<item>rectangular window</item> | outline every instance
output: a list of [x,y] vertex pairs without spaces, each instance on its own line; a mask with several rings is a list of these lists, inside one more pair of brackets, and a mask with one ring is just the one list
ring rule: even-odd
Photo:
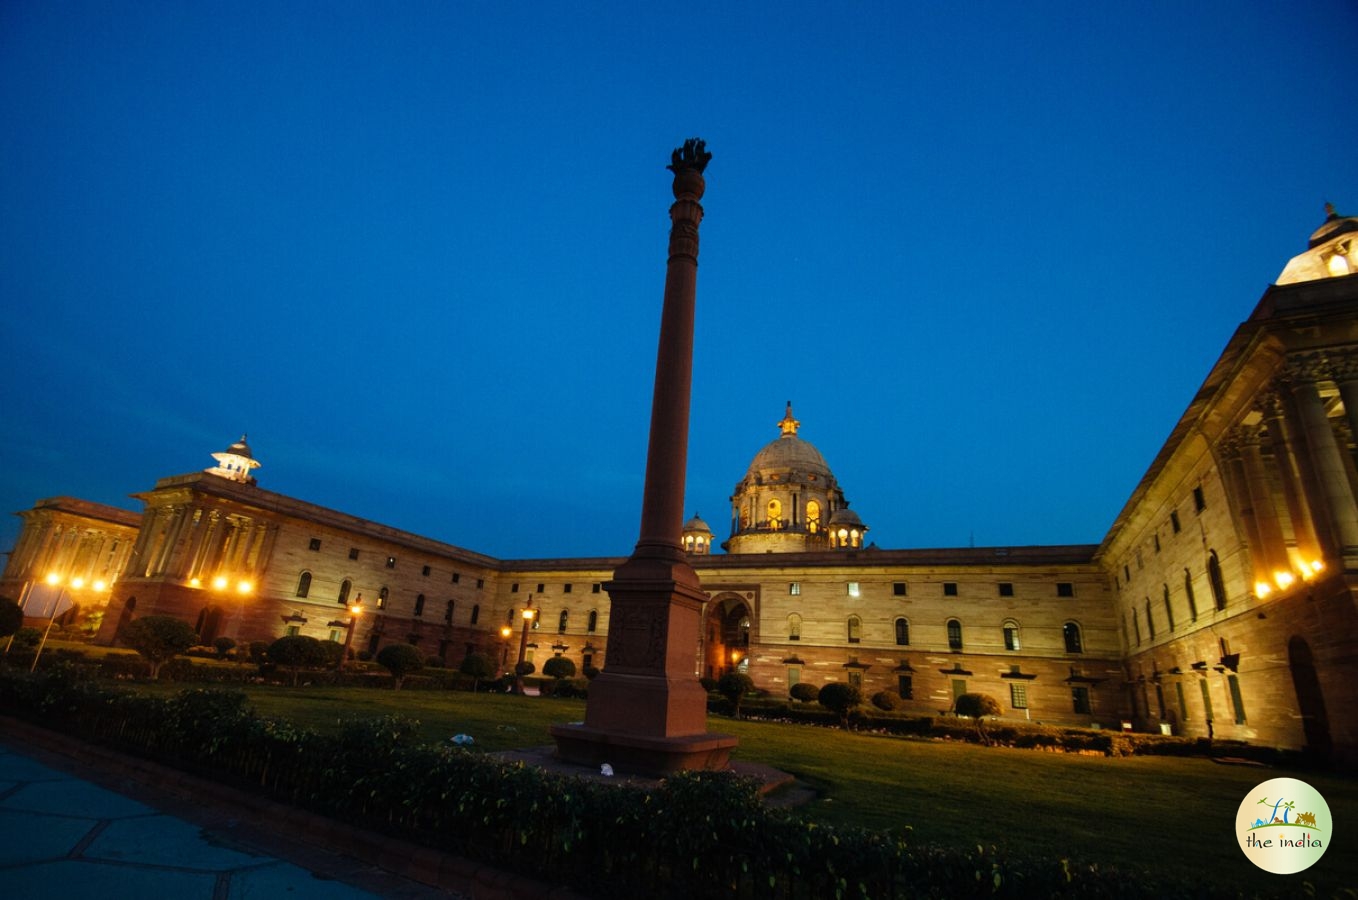
[[1213,712],[1208,681],[1204,678],[1199,680],[1203,702],[1205,718],[1208,722],[1213,719]]
[[519,583],[512,583],[511,588],[511,593],[515,593],[519,592]]
[[848,671],[848,684],[861,688],[863,677],[861,670],[854,669]]
[[799,582],[790,582],[788,590],[789,595],[797,596],[801,594],[801,586]]
[[965,679],[951,679],[951,686],[952,698],[954,705],[958,698],[967,692],[967,683]]
[[431,567],[428,565],[424,565],[422,568],[422,575],[426,577],[430,575],[431,571]]
[[386,567],[390,569],[394,569],[396,564],[396,560],[394,556],[388,556],[386,562]]
[[601,593],[601,583],[593,583],[591,587],[591,592],[595,594]]
[[300,626],[296,625],[288,625],[286,628],[286,634],[289,636],[297,636],[300,632]]
[[1027,685],[1023,683],[1014,682],[1010,684],[1011,706],[1015,709],[1028,709]]
[[800,668],[795,666],[787,668],[787,683],[789,691],[794,686],[800,682]]
[[1172,511],[1170,515],[1171,528],[1173,533],[1177,534],[1181,532],[1181,523],[1177,511]]
[[563,593],[568,593],[566,594],[572,593],[572,589],[573,585],[568,583],[563,586]]
[[1194,506],[1196,512],[1200,512],[1204,510],[1206,505],[1204,492],[1202,486],[1198,486],[1193,489]]
[[1013,597],[1014,593],[1013,584],[1008,582],[1002,582],[998,584],[998,592],[1000,597]]
[[1230,694],[1235,714],[1235,722],[1238,726],[1246,724],[1246,716],[1243,703],[1243,699],[1237,675],[1233,674],[1227,676],[1227,680]]
[[1074,597],[1074,587],[1072,582],[1058,582],[1056,586],[1058,597]]
[[309,544],[309,549],[312,551],[319,551],[321,548],[321,539],[317,538],[311,538]]
[[1073,710],[1075,714],[1087,715],[1091,714],[1091,708],[1089,688],[1085,686],[1078,686],[1072,686],[1072,694]]
[[945,596],[954,597],[958,595],[957,583],[953,582],[945,582],[943,585],[943,595]]
[[1154,550],[1157,554],[1161,552],[1161,546],[1157,531],[1153,536],[1153,544]]
[[1019,629],[1017,625],[1008,624],[1003,627],[1004,644],[1006,650],[1015,651],[1020,649]]
[[543,583],[538,583],[536,592],[540,594],[545,592],[545,587]]
[[850,597],[859,597],[860,595],[859,582],[848,582],[847,587],[847,595]]
[[359,552],[358,548],[350,547],[348,556],[350,560],[357,560],[359,557]]
[[484,578],[478,578],[476,583],[476,587],[479,591],[484,588]]
[[897,693],[904,699],[913,699],[913,675],[898,675],[897,682],[898,680]]
[[907,596],[907,587],[905,582],[893,582],[893,596]]
[[451,583],[456,584],[460,582],[460,573],[456,572],[453,572],[451,578]]
[[1182,680],[1175,683],[1177,699],[1181,720],[1188,721],[1190,718]]
[[340,638],[340,630],[336,628],[332,628],[329,632],[328,640],[333,643],[338,643]]

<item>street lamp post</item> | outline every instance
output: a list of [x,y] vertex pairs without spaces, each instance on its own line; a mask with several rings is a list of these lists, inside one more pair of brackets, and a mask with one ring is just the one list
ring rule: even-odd
[[358,617],[362,614],[362,597],[360,593],[353,602],[349,604],[348,609],[350,616],[346,625],[346,634],[344,644],[336,668],[336,672],[342,672],[344,664],[347,660],[349,653]]
[[523,678],[521,672],[522,665],[525,661],[527,644],[529,630],[536,614],[532,606],[532,598],[530,594],[528,604],[521,612],[523,623],[517,661],[515,668],[516,692],[522,695],[524,691]]
[[502,640],[502,658],[499,666],[502,671],[507,667],[507,661],[509,649],[509,640],[512,634],[512,629],[509,625],[505,625],[500,628],[500,633]]

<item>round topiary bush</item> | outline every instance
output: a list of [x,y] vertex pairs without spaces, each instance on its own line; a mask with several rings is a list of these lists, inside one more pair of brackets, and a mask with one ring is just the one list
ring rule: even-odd
[[808,683],[800,682],[791,687],[789,692],[792,699],[802,702],[815,702],[818,698],[820,690],[817,686]]
[[821,705],[839,715],[841,727],[847,725],[849,712],[861,704],[862,700],[861,689],[855,685],[839,682],[833,682],[825,685],[819,691],[818,700]]
[[585,678],[591,681],[599,675],[601,670],[597,666],[588,665],[583,668],[582,673]]
[[376,661],[393,675],[393,689],[400,690],[406,676],[422,669],[424,665],[424,658],[417,648],[407,643],[394,643],[382,648],[377,654]]
[[742,698],[755,689],[754,683],[748,675],[738,672],[730,672],[721,676],[717,681],[716,689],[730,704],[732,715],[738,718]]
[[902,697],[896,691],[884,690],[875,693],[871,698],[872,705],[878,709],[888,712],[898,711],[904,704]]
[[545,676],[557,679],[571,678],[575,675],[576,667],[573,661],[561,656],[555,656],[545,661],[542,671]]

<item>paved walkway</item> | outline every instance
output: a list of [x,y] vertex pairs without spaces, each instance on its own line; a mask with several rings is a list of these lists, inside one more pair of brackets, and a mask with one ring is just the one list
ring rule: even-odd
[[238,900],[274,898],[349,900],[383,897],[424,900],[457,896],[400,877],[346,855],[285,838],[232,817],[232,812],[172,795],[26,743],[13,734],[0,733],[0,890],[6,898],[64,897],[73,900]]

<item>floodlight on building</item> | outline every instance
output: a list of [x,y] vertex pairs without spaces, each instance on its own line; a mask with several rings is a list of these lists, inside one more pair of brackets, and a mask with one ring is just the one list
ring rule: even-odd
[[50,585],[56,585],[60,583],[60,577],[54,572],[48,574],[45,579],[45,582]]
[[1255,585],[1255,593],[1260,599],[1265,598],[1271,594],[1272,589],[1268,583],[1263,581],[1258,581]]
[[1311,562],[1309,567],[1311,571],[1317,574],[1324,570],[1325,566],[1319,559]]
[[95,591],[99,591],[101,592],[107,589],[108,585],[103,579],[97,579],[93,582],[92,587]]
[[252,592],[253,588],[252,582],[245,580],[240,580],[237,585],[237,592],[241,594],[248,594]]
[[194,577],[189,580],[189,586],[195,588],[201,588],[201,579],[197,577]]
[[70,585],[72,588],[79,589],[83,588],[85,584],[84,580],[81,576],[76,576],[71,579]]
[[228,579],[224,576],[218,575],[213,581],[213,587],[218,590],[222,590],[226,589],[229,583]]
[[1285,590],[1295,582],[1295,578],[1291,572],[1283,571],[1274,572],[1274,581],[1281,590]]

